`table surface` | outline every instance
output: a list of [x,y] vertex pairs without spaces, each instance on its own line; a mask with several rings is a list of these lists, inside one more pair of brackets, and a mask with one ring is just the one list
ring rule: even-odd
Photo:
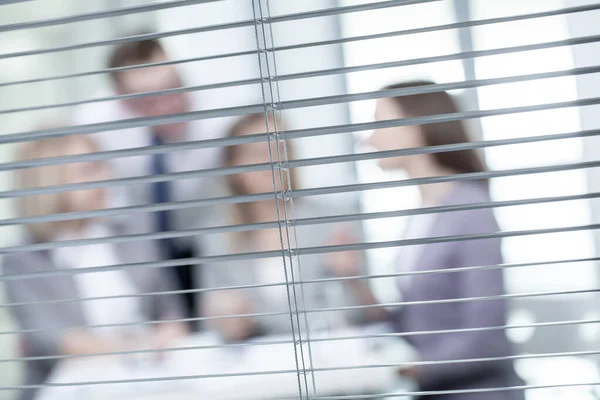
[[[166,352],[160,362],[152,355],[100,356],[70,359],[60,362],[54,370],[48,382],[51,386],[40,389],[36,400],[104,399],[108,398],[162,400],[181,400],[204,398],[224,400],[235,399],[239,400],[299,398],[299,387],[311,394],[315,388],[318,396],[382,393],[397,391],[409,391],[415,387],[411,382],[398,380],[395,367],[384,366],[414,360],[415,354],[411,347],[401,339],[389,337],[317,341],[294,346],[291,336],[271,336],[254,341],[252,346],[223,347],[196,349],[189,348],[222,344],[215,333],[202,333],[188,337],[176,345],[184,350]],[[321,339],[360,336],[382,331],[372,328],[348,329],[324,333],[311,333],[311,339]],[[297,360],[302,369],[302,359],[308,372],[298,374]],[[115,383],[98,383],[108,381]],[[286,342],[277,344],[271,342]]]

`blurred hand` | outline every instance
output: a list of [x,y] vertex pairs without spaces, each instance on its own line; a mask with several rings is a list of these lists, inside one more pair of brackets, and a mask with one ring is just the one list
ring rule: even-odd
[[[225,317],[233,315],[249,314],[254,311],[251,299],[240,291],[228,290],[230,291],[223,291],[213,292],[206,298],[207,310],[206,314],[211,317]],[[254,319],[250,317],[237,317],[233,318],[220,318],[209,321],[209,325],[220,332],[226,341],[231,342],[237,342],[245,340],[252,335],[256,328],[256,324]]]
[[183,323],[173,322],[171,323],[159,324],[155,331],[154,336],[154,344],[155,348],[160,349],[166,349],[170,347],[175,341],[184,337],[189,334],[188,327]]
[[398,370],[398,375],[412,380],[416,382],[418,379],[420,371],[420,367],[418,366],[410,366],[412,367],[403,368]]
[[59,345],[62,354],[73,355],[96,354],[117,352],[127,350],[127,343],[123,340],[119,338],[106,338],[95,335],[84,329],[73,329],[64,334]]
[[[361,264],[361,254],[357,251],[347,251],[345,252],[334,252],[326,255],[325,262],[333,274],[339,277],[359,276]],[[345,230],[341,229],[336,231],[331,239],[327,244],[331,246],[336,246],[352,244],[357,242],[356,238]]]

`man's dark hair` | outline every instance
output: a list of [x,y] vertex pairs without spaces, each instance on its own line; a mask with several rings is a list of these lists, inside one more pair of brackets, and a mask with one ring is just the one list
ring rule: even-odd
[[[165,53],[164,49],[160,42],[156,39],[143,40],[123,43],[116,46],[110,54],[107,67],[111,69],[128,66],[148,63],[156,53]],[[118,85],[119,79],[119,72],[116,71],[111,72],[111,77],[114,83]]]

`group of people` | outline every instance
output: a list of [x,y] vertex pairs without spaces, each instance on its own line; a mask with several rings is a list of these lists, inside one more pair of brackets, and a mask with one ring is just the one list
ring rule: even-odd
[[[118,188],[96,187],[71,191],[53,190],[37,195],[18,198],[17,209],[22,217],[52,216],[26,225],[27,242],[34,250],[9,253],[2,262],[5,276],[23,276],[5,281],[9,302],[23,333],[21,339],[24,356],[34,358],[27,362],[25,385],[43,384],[60,356],[125,351],[142,345],[155,349],[167,348],[191,331],[216,329],[226,342],[239,342],[266,334],[291,332],[291,320],[282,313],[291,307],[285,285],[287,271],[308,281],[329,276],[344,278],[360,275],[364,270],[364,255],[353,251],[301,256],[301,262],[285,266],[281,257],[209,262],[211,255],[273,251],[282,248],[279,228],[232,230],[226,233],[184,232],[211,226],[245,226],[276,221],[285,205],[280,198],[212,207],[194,201],[225,196],[244,196],[297,188],[295,170],[280,179],[269,169],[216,177],[188,177],[172,180],[168,174],[267,163],[284,148],[289,160],[294,158],[293,142],[259,142],[226,146],[223,151],[206,146],[206,139],[272,132],[284,122],[265,114],[254,114],[220,125],[211,120],[155,124],[122,132],[115,130],[89,135],[78,134],[29,142],[19,148],[18,159],[29,160],[62,157],[65,163],[18,169],[15,182],[22,189],[149,176],[156,177],[150,182],[134,182]],[[400,307],[379,306],[368,282],[358,279],[331,279],[305,285],[301,306],[312,309],[341,305],[345,311],[337,314],[311,313],[309,326],[336,326],[386,321],[415,347],[423,363],[398,372],[414,379],[428,399],[461,400],[471,399],[500,400],[524,399],[521,391],[492,390],[522,385],[510,360],[512,350],[502,328],[506,323],[506,304],[498,295],[504,294],[502,268],[467,268],[502,264],[499,238],[460,241],[459,237],[499,231],[492,209],[482,208],[459,211],[422,213],[409,218],[405,238],[447,237],[451,240],[401,247],[397,263],[398,272],[408,273],[395,278],[405,304]],[[113,117],[161,117],[193,111],[194,99],[177,70],[157,40],[122,43],[113,50],[108,61],[117,102],[93,104],[76,112],[75,124],[104,122],[109,107]],[[435,152],[380,158],[381,169],[404,169],[410,178],[428,178],[486,171],[484,163],[473,149],[451,152]],[[368,141],[373,148],[381,151],[466,143],[469,139],[461,121],[376,129]],[[445,91],[379,99],[374,119],[388,120],[458,112],[455,102]],[[423,209],[489,201],[487,180],[447,180],[440,183],[419,185]],[[318,225],[297,227],[295,242],[301,247],[348,244],[354,239],[347,229]],[[315,203],[302,199],[294,200],[295,217],[336,214]],[[385,88],[392,89],[427,85],[431,82],[410,82]],[[95,210],[120,209],[119,215],[103,216]],[[149,151],[120,156],[118,150],[137,149]],[[35,390],[23,390],[21,399],[34,399]],[[467,394],[460,391],[487,388],[491,390]],[[104,157],[78,157],[103,151]],[[35,251],[36,244],[56,243]],[[161,267],[160,261],[173,262],[174,266]],[[142,68],[126,68],[144,64],[158,64]],[[474,297],[471,301],[442,301]],[[142,93],[166,91],[150,97]],[[157,206],[136,211],[136,206]],[[189,143],[189,147],[167,145]]]

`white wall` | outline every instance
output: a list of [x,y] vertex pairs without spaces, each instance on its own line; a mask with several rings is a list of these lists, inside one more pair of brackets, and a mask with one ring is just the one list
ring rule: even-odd
[[[576,37],[600,34],[600,11],[589,12],[573,14],[568,17],[568,24],[571,35]],[[600,43],[572,46],[575,67],[600,66]],[[600,97],[600,74],[579,75],[576,79],[579,98]],[[600,129],[600,106],[580,107],[581,125],[581,130]],[[584,160],[589,161],[596,161],[600,159],[600,137],[584,138]],[[600,168],[587,170],[589,192],[600,192]],[[600,200],[591,200],[592,213],[596,221],[600,219]],[[575,6],[598,3],[598,0],[566,0],[567,5]],[[595,231],[596,248],[600,250],[600,231]]]
[[[254,26],[223,31],[201,33],[168,39],[174,57],[197,57],[256,49],[256,36]],[[240,2],[236,0],[226,1],[170,10],[159,22],[159,30],[170,30],[209,25],[252,19],[253,13],[251,2]],[[192,85],[240,80],[260,77],[257,55],[251,55],[181,65]],[[278,75],[339,67],[343,64],[341,46],[325,46],[315,48],[277,52],[275,61]],[[320,41],[339,37],[337,18],[326,17],[273,24],[273,40],[275,47],[304,42]],[[285,111],[286,130],[309,128],[349,123],[349,115],[347,105],[332,105]],[[287,81],[279,83],[280,100],[284,101],[345,93],[345,82],[343,76],[324,77]],[[207,91],[202,95],[204,108],[230,107],[238,105],[262,103],[261,85],[246,86]],[[296,141],[298,158],[303,158],[348,153],[354,148],[351,134],[340,134]],[[303,187],[320,187],[354,181],[354,170],[351,164],[334,165],[302,168],[300,174]],[[270,11],[273,16],[336,6],[335,0],[309,0],[304,2],[272,1]],[[335,197],[352,208],[355,195]],[[262,10],[266,15],[266,6]]]

